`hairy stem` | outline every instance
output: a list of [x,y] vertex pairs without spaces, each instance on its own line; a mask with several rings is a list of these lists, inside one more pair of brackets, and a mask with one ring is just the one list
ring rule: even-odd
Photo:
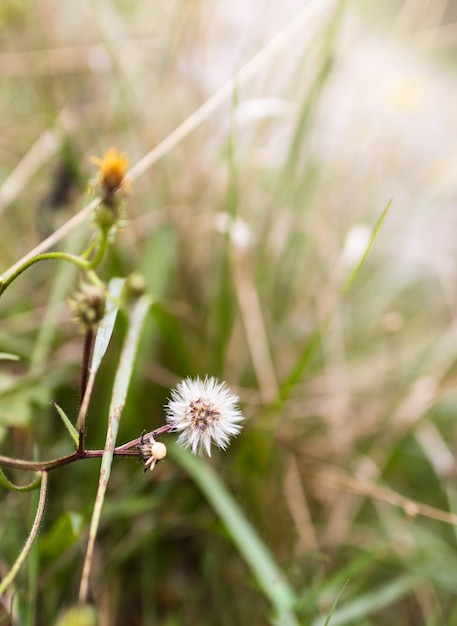
[[40,496],[36,516],[29,535],[23,548],[10,571],[0,583],[0,595],[3,594],[7,587],[11,585],[19,570],[25,561],[30,551],[37,536],[42,521],[45,508],[47,494],[48,480],[48,476],[47,471],[41,471],[41,479]]
[[79,451],[81,454],[84,450],[85,444],[85,416],[86,406],[85,397],[89,375],[90,364],[95,335],[93,327],[89,327],[86,331],[84,340],[83,355],[80,388],[80,395],[81,409],[84,410],[84,415],[79,421]]
[[[100,458],[104,455],[104,450],[77,450],[69,455],[46,461],[33,461],[11,458],[6,456],[0,455],[0,466],[26,470],[32,470],[45,472],[50,471],[69,464],[86,459]],[[145,433],[141,436],[113,449],[113,455],[119,457],[141,457],[140,453],[136,448],[141,442],[142,437],[156,437],[171,431],[171,425],[165,425],[155,430]]]

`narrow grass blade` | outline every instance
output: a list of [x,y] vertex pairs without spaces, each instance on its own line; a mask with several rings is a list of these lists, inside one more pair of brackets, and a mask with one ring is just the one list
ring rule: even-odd
[[329,312],[324,318],[311,336],[307,344],[303,350],[289,375],[280,386],[280,402],[285,402],[292,392],[294,388],[301,378],[313,355],[332,318],[333,312]]
[[[289,375],[284,381],[280,387],[280,401],[283,402],[289,397],[294,388],[301,378],[313,355],[320,341],[333,317],[334,311],[330,311],[321,322],[312,335],[309,341],[298,358]],[[383,224],[392,203],[391,199],[382,212],[373,229],[367,245],[359,261],[353,269],[345,282],[341,291],[341,296],[345,296],[352,286],[370,251]]]
[[131,313],[129,321],[129,328],[119,361],[119,365],[116,373],[109,413],[109,421],[104,453],[102,459],[98,489],[93,511],[90,527],[88,543],[81,581],[79,596],[80,602],[84,603],[87,599],[93,552],[104,500],[110,475],[114,449],[120,420],[131,378],[135,356],[137,352],[142,327],[152,302],[148,296],[144,296],[137,301]]
[[393,200],[390,199],[377,221],[373,229],[367,245],[359,261],[352,270],[345,282],[341,292],[343,296],[349,291],[358,275],[373,245],[390,209]]
[[299,112],[298,120],[293,133],[293,137],[283,171],[282,189],[292,189],[297,178],[297,168],[300,164],[300,154],[305,144],[305,138],[309,130],[318,103],[330,76],[333,65],[336,45],[345,8],[345,3],[340,1],[336,3],[335,9],[327,27],[321,36],[322,40],[321,56],[317,65],[317,71],[305,100]]
[[185,470],[199,487],[213,508],[220,517],[238,550],[250,568],[261,589],[270,602],[274,609],[275,617],[274,623],[283,626],[295,626],[299,624],[292,609],[296,601],[295,593],[284,577],[267,548],[225,486],[211,468],[204,462],[178,446],[172,445],[169,449],[170,454]]
[[346,581],[346,582],[339,592],[335,600],[332,605],[331,609],[327,618],[325,622],[324,626],[330,626],[330,621],[336,609],[339,600],[344,590],[349,582],[349,580]]
[[[410,592],[418,583],[420,579],[416,576],[410,574],[406,574],[364,595],[360,595],[357,599],[334,611],[332,618],[331,626],[353,625],[358,623],[369,615],[373,614],[394,603],[400,598]],[[328,618],[323,617],[311,622],[311,626],[326,626]]]

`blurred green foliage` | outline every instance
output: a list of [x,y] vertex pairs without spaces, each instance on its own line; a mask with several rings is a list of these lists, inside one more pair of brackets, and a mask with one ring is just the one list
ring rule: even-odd
[[[280,47],[260,64],[254,79],[238,85],[226,103],[133,183],[128,203],[129,223],[112,246],[100,274],[107,278],[142,272],[153,303],[143,330],[118,437],[120,443],[160,425],[169,388],[186,375],[218,375],[240,395],[246,427],[225,453],[213,456],[210,471],[175,452],[150,475],[133,459],[115,459],[97,540],[90,598],[106,626],[268,624],[282,611],[271,577],[282,571],[287,595],[293,589],[297,623],[317,625],[400,626],[453,624],[457,617],[455,586],[457,559],[455,526],[433,518],[434,512],[457,513],[454,458],[456,391],[455,191],[455,78],[452,67],[442,71],[442,47],[431,31],[446,27],[456,3],[447,2],[440,12],[406,3],[329,2],[326,11],[309,10]],[[242,66],[294,13],[288,4],[257,2],[246,20],[225,2],[92,2],[3,0],[0,9],[0,110],[3,123],[0,156],[1,269],[2,273],[87,203],[86,187],[94,172],[88,159],[115,145],[136,162],[164,139]],[[0,453],[21,458],[53,458],[71,451],[71,441],[50,401],[55,400],[74,421],[77,415],[79,374],[83,337],[71,320],[66,301],[78,281],[75,268],[52,262],[36,265],[21,276],[1,298],[0,352],[19,354],[19,362],[0,361]],[[0,624],[50,624],[76,601],[100,466],[95,459],[52,472],[46,515],[35,550],[0,607]],[[88,417],[88,445],[103,448],[112,386],[128,324],[122,311],[97,379]],[[3,577],[20,551],[33,519],[37,496],[2,490],[0,572]],[[56,245],[72,253],[85,245],[92,228],[88,221]],[[391,196],[394,201],[361,268],[358,264]],[[24,485],[31,476],[8,470],[8,478]],[[424,57],[412,47],[428,37]],[[343,289],[354,268],[358,270],[346,295]],[[283,618],[294,620],[286,600]]]

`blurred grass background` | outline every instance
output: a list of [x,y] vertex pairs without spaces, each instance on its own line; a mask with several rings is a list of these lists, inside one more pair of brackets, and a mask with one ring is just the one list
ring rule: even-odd
[[[146,324],[118,440],[129,440],[163,422],[162,408],[170,387],[187,375],[216,375],[240,394],[246,428],[225,454],[216,454],[210,464],[232,494],[296,592],[299,624],[323,625],[337,594],[344,588],[330,624],[438,626],[457,623],[456,580],[457,571],[455,442],[457,329],[456,222],[457,124],[457,1],[237,2],[203,0],[147,3],[134,1],[4,0],[0,6],[0,169],[1,269],[2,273],[85,205],[88,180],[95,174],[89,160],[114,145],[128,154],[132,165],[168,136],[277,33],[287,28],[282,46],[266,54],[250,80],[236,82],[224,104],[133,183],[128,204],[129,224],[112,248],[102,273],[106,277],[141,271],[158,306]],[[134,460],[116,460],[97,544],[92,594],[102,625],[268,624],[273,619],[268,600],[201,486],[171,459],[146,476]],[[82,342],[65,302],[77,278],[73,267],[50,263],[36,265],[16,281],[1,299],[0,351],[20,354],[20,363],[0,363],[0,446],[2,453],[23,458],[50,458],[71,450],[67,436],[49,402],[54,399],[75,418]],[[35,550],[0,612],[0,623],[49,625],[63,608],[75,602],[99,468],[98,461],[86,461],[53,473],[45,522]],[[35,495],[2,491],[0,572],[5,573],[21,548],[31,522]],[[111,386],[126,325],[121,318],[99,376],[89,416],[89,446],[103,447]],[[391,197],[394,201],[369,254],[345,295],[343,287],[368,246],[372,230]],[[61,249],[80,250],[89,236],[89,222],[58,243]]]

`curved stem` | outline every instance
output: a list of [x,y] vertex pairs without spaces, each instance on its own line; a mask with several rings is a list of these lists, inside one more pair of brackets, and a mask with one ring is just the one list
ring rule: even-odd
[[5,577],[0,583],[0,597],[9,585],[11,585],[19,570],[25,561],[37,536],[42,520],[45,508],[47,494],[48,480],[48,475],[46,471],[41,471],[41,481],[40,496],[37,510],[31,530],[23,548],[11,569]]
[[103,258],[106,252],[108,237],[105,232],[100,232],[100,241],[97,249],[92,259],[88,261],[89,265],[89,269],[95,269],[99,265]]
[[90,263],[79,256],[63,252],[51,252],[49,253],[44,253],[33,257],[22,264],[6,279],[2,281],[0,278],[0,294],[1,296],[8,286],[21,274],[31,266],[39,261],[50,260],[64,260],[72,263],[84,270],[90,269]]
[[100,236],[98,232],[93,234],[93,236],[89,243],[88,247],[81,253],[81,258],[86,259],[84,260],[89,260],[90,256],[93,254],[98,245]]

